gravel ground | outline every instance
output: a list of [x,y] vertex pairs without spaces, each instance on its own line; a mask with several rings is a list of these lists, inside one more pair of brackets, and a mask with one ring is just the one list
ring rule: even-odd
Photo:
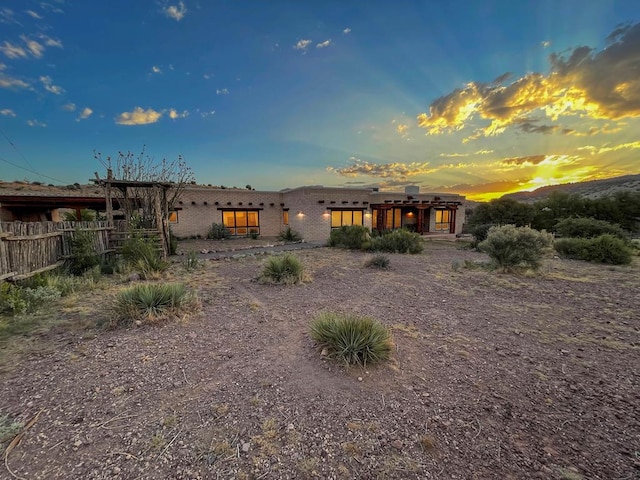
[[[18,357],[10,370],[0,374],[0,412],[24,421],[36,420],[9,454],[1,478],[50,479],[296,479],[300,478],[369,479],[640,479],[640,266],[637,258],[631,267],[609,267],[549,258],[539,275],[503,275],[476,267],[486,256],[450,244],[431,242],[422,255],[390,255],[390,269],[381,271],[363,267],[369,254],[322,248],[295,251],[307,268],[310,279],[306,284],[284,287],[255,282],[265,257],[254,255],[210,261],[205,253],[197,270],[186,272],[178,256],[165,281],[184,281],[199,293],[201,311],[161,326],[113,330],[55,330],[39,336],[28,358]],[[350,312],[377,318],[391,329],[396,347],[391,363],[375,367],[345,369],[324,357],[308,335],[310,321],[321,311]],[[115,284],[82,299],[84,308],[64,308],[58,314],[83,321],[105,319]],[[181,251],[223,250],[221,245],[182,242]]]

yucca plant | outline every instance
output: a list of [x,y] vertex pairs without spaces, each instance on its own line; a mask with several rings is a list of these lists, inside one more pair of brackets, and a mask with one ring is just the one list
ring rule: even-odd
[[139,271],[142,276],[146,278],[151,278],[157,273],[162,272],[169,267],[169,263],[164,260],[161,255],[155,242],[151,239],[147,239],[135,236],[126,241],[122,249],[122,255],[127,263],[133,268]]
[[300,260],[295,256],[291,254],[285,254],[281,256],[272,256],[268,258],[263,267],[259,280],[265,283],[295,284],[304,282],[305,276],[304,267]]
[[370,268],[385,269],[389,269],[390,261],[388,257],[382,254],[377,254],[372,257],[366,261],[365,266]]
[[320,345],[327,348],[329,356],[337,359],[348,365],[358,365],[365,366],[369,364],[383,361],[389,358],[393,348],[391,333],[385,326],[378,321],[368,317],[361,317],[354,315],[325,312],[321,314],[311,323],[311,337]]
[[120,292],[117,298],[115,307],[117,319],[116,325],[128,324],[136,320],[145,320],[150,322],[160,318],[187,305],[193,298],[189,293],[184,284],[161,283],[163,284],[149,283],[145,284],[139,284]]

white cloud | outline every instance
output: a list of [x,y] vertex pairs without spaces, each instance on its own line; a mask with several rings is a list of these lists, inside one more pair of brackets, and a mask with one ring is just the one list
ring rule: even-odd
[[42,34],[38,37],[44,41],[46,46],[51,47],[63,48],[63,45],[60,39],[54,39],[48,36]]
[[69,104],[65,104],[62,108],[67,111],[72,112],[76,110],[76,105],[73,103],[67,103]]
[[550,47],[552,42],[547,40],[546,41],[542,41],[541,44],[543,48],[548,48]]
[[63,88],[59,86],[53,85],[51,77],[47,76],[41,76],[39,79],[40,81],[43,85],[45,89],[46,90],[53,94],[58,95],[64,92]]
[[15,45],[7,41],[5,41],[0,47],[0,51],[7,57],[12,59],[19,58],[26,58],[28,55],[27,51],[23,48],[21,46]]
[[217,95],[227,95],[229,94],[229,90],[226,88],[222,88],[224,89],[217,89],[216,92]]
[[17,117],[16,116],[15,112],[11,109],[7,109],[9,108],[0,110],[0,115],[13,117]]
[[12,10],[8,8],[1,8],[0,11],[0,23],[9,24],[13,24],[22,25],[15,19],[15,15],[13,11],[14,10]]
[[29,88],[30,85],[22,80],[0,73],[0,88],[14,88],[12,87],[21,88]]
[[189,114],[189,112],[185,110],[182,112],[178,112],[178,111],[174,109],[170,109],[169,112],[169,117],[174,120],[180,118],[186,118]]
[[152,65],[152,72],[156,74],[160,73],[163,71],[160,68],[154,65],[153,67]]
[[202,118],[205,118],[209,116],[215,115],[216,111],[214,110],[201,112],[199,109],[195,110],[199,113]]
[[130,112],[123,112],[115,119],[116,123],[122,125],[139,125],[155,123],[162,117],[162,112],[155,111],[151,108],[145,110],[140,107],[136,107]]
[[187,9],[183,1],[179,1],[177,5],[170,5],[164,8],[163,11],[166,16],[174,19],[178,21],[182,20],[187,12]]
[[299,50],[306,51],[308,47],[312,42],[312,40],[308,39],[300,39],[293,48],[297,50]]
[[78,121],[83,120],[88,118],[93,114],[93,110],[91,108],[87,107],[85,107],[77,118],[76,121]]
[[27,48],[33,57],[40,58],[43,56],[45,48],[41,44],[34,40],[28,38],[24,36],[21,36],[22,40],[24,41],[27,46]]
[[43,128],[47,126],[47,124],[39,121],[37,120],[27,120],[26,124],[27,123],[30,127],[41,127]]
[[331,43],[331,39],[329,39],[317,44],[316,47],[317,48],[324,48],[328,47]]
[[27,10],[26,13],[32,17],[36,19],[42,19],[43,17],[41,16],[36,12],[32,10]]
[[348,27],[343,30],[343,34],[349,34],[351,32],[351,28]]

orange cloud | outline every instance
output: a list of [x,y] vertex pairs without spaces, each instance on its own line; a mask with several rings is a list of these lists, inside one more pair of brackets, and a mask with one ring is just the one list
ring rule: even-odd
[[349,177],[355,177],[359,175],[363,175],[381,178],[390,178],[402,180],[408,177],[423,174],[430,173],[435,170],[429,167],[429,162],[422,162],[402,163],[398,162],[383,164],[379,164],[371,163],[351,156],[352,165],[341,168],[328,167],[327,171],[332,171],[342,176]]
[[506,85],[506,75],[489,84],[472,82],[436,100],[430,105],[428,113],[422,113],[417,116],[418,125],[426,130],[428,134],[439,134],[463,129],[474,117],[488,120],[489,124],[467,137],[467,141],[483,136],[491,136],[503,133],[505,129],[514,125],[526,133],[558,133],[570,134],[572,130],[550,125],[539,125],[530,119],[531,114],[539,113],[556,122],[561,116],[584,115],[592,118],[615,120],[623,118],[640,116],[640,78],[637,73],[640,60],[640,23],[619,27],[607,38],[608,44],[603,50],[597,52],[589,47],[575,48],[568,57],[555,53],[550,56],[551,71],[547,76],[540,73],[529,73]]

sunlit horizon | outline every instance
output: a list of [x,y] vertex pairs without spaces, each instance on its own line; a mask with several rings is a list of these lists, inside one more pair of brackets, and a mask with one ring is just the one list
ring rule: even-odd
[[334,187],[356,186],[400,190],[411,184],[426,192],[458,193],[476,201],[543,187],[640,173],[640,17],[635,0],[582,4],[578,18],[572,3],[487,1],[458,8],[453,4],[408,1],[397,5],[375,2],[362,7],[345,3],[196,2],[191,0],[123,3],[121,9],[107,3],[21,0],[6,0],[0,19],[0,178],[58,184],[85,183],[103,170],[93,153],[116,157],[119,151],[144,152],[153,160],[184,158],[200,184],[250,186],[263,191],[317,184]]

